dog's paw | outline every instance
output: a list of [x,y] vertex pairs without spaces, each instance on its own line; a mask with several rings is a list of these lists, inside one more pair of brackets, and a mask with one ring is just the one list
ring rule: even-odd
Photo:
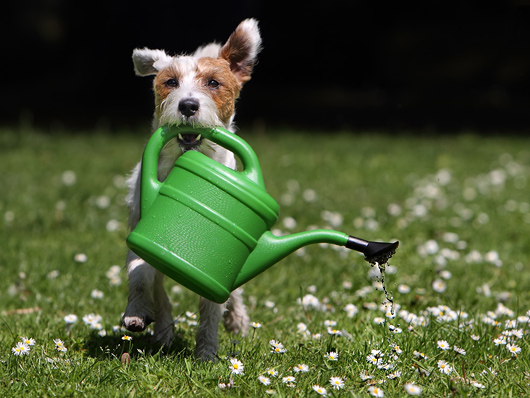
[[153,336],[153,342],[159,345],[169,347],[171,344],[174,338],[173,323],[169,324],[164,327],[159,326],[157,323],[155,325]]
[[124,316],[122,322],[126,329],[132,332],[140,332],[145,330],[146,328],[152,321],[151,319],[147,317],[129,316]]
[[200,361],[206,362],[210,361],[215,362],[219,359],[218,358],[216,354],[216,350],[211,351],[213,350],[203,347],[197,347],[195,351],[195,357]]

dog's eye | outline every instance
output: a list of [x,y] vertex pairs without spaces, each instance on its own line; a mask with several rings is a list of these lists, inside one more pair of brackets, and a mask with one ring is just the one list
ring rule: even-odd
[[211,88],[217,88],[220,84],[219,82],[213,79],[209,79],[211,80],[208,80],[207,86]]
[[175,79],[168,79],[165,83],[166,86],[170,88],[174,88],[178,87],[178,81]]

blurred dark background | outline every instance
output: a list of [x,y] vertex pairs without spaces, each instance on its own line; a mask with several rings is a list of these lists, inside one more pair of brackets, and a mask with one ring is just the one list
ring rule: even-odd
[[222,1],[100,1],[82,2],[63,0],[22,1],[3,7],[2,25],[1,102],[0,125],[17,125],[22,122],[44,129],[123,129],[149,125],[152,112],[151,78],[135,77],[131,60],[132,50],[137,47],[162,48],[173,54],[193,51],[197,46],[215,40],[223,43],[242,19],[252,16],[260,21],[264,47],[252,80],[244,89],[237,110],[237,124],[242,128],[294,127],[299,128],[409,131],[474,132],[528,132],[530,110],[530,0],[495,2],[431,1],[407,8],[402,3],[330,0],[295,2],[226,0]]

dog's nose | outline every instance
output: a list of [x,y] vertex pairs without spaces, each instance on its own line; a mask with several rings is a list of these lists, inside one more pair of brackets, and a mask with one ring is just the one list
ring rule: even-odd
[[178,110],[185,116],[190,117],[194,115],[199,109],[199,101],[195,99],[191,98],[185,98],[187,99],[182,99],[179,103]]

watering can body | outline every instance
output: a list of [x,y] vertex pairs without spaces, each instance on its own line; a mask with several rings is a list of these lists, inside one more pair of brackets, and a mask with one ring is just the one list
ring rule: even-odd
[[234,171],[197,151],[187,151],[179,157],[166,179],[162,182],[157,179],[158,157],[164,145],[181,131],[174,127],[163,127],[155,132],[145,147],[142,164],[140,221],[127,238],[127,244],[133,251],[150,264],[176,281],[205,298],[218,303],[225,302],[232,291],[297,249],[310,243],[327,242],[344,246],[364,244],[362,240],[354,241],[348,235],[341,232],[324,230],[310,231],[283,237],[276,237],[269,232],[279,216],[279,205],[266,191],[257,158],[251,147],[239,137],[221,128],[201,128],[194,131],[230,150],[239,157],[243,165],[243,171]]

